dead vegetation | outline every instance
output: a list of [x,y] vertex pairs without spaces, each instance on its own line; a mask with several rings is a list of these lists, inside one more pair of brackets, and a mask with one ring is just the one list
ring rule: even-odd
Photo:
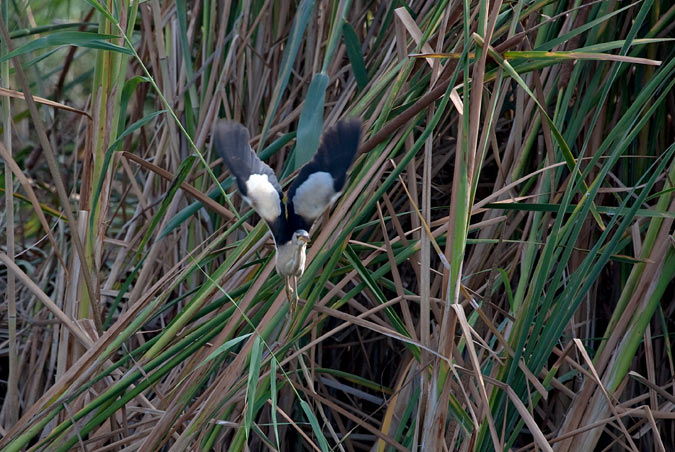
[[[432,1],[398,2],[362,1],[97,1],[2,2],[2,190],[0,287],[5,295],[0,318],[1,446],[3,451],[366,450],[672,450],[675,446],[675,376],[670,332],[675,328],[673,218],[675,76],[672,37],[675,9],[669,2]],[[348,115],[364,120],[364,140],[342,199],[313,231],[307,269],[299,284],[301,303],[291,326],[283,283],[274,270],[273,248],[265,225],[246,208],[211,149],[211,126],[217,117],[233,118],[250,128],[253,146],[286,184],[317,146],[321,129]]]

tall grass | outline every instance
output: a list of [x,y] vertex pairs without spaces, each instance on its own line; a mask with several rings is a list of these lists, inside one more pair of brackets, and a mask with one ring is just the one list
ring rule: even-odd
[[[670,450],[675,447],[673,354],[675,251],[673,239],[675,160],[675,62],[672,38],[675,9],[669,2],[433,1],[400,2],[324,1],[57,1],[2,2],[1,47],[3,199],[0,281],[6,306],[0,326],[3,403],[0,415],[0,450],[283,450]],[[321,130],[348,115],[364,119],[364,139],[342,198],[313,231],[306,272],[299,282],[300,306],[291,319],[282,280],[274,271],[274,250],[267,228],[245,205],[211,149],[211,124],[221,116],[244,123],[251,132],[253,147],[287,184],[317,148]]]

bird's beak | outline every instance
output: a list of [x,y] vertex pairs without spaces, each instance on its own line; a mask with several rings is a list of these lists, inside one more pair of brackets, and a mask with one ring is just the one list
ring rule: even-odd
[[307,235],[299,235],[298,238],[298,240],[300,240],[304,242],[305,244],[309,244],[310,240],[310,237]]

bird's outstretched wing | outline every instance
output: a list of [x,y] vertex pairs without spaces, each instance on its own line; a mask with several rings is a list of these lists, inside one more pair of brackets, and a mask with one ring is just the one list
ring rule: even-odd
[[346,173],[353,161],[358,148],[361,132],[361,121],[357,119],[348,119],[340,121],[324,133],[320,147],[310,162],[303,166],[290,188],[288,194],[288,203],[293,205],[289,209],[299,216],[305,223],[303,229],[308,230],[312,224],[339,196],[344,186],[346,178]]
[[274,172],[269,166],[262,162],[251,148],[249,142],[249,132],[243,125],[229,120],[221,120],[216,123],[214,130],[214,146],[235,178],[240,192],[244,198],[270,226],[280,218],[283,212],[282,201],[282,190]]

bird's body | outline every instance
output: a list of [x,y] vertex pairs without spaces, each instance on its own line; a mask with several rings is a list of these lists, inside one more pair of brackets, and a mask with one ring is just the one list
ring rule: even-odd
[[309,240],[309,234],[305,236],[299,236],[294,238],[290,241],[276,247],[275,266],[278,273],[283,276],[288,277],[301,277],[304,271],[306,260],[306,247]]
[[360,137],[361,121],[353,119],[340,121],[325,133],[320,147],[311,161],[302,168],[285,196],[272,169],[260,160],[250,147],[248,131],[243,125],[223,119],[217,123],[214,132],[214,145],[237,182],[238,187],[243,197],[267,223],[275,241],[276,253],[276,271],[287,280],[287,293],[291,293],[291,281],[295,287],[293,292],[297,300],[297,278],[303,275],[306,262],[306,248],[310,239],[309,230],[314,222],[340,195],[346,181],[346,173],[356,154]]

